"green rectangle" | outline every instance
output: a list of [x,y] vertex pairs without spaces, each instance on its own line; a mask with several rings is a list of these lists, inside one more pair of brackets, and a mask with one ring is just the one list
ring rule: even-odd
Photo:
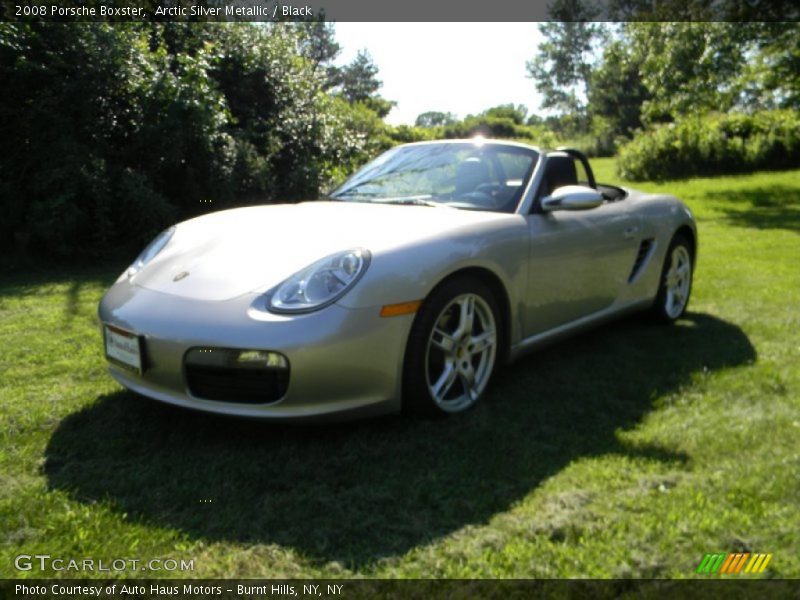
[[701,562],[697,568],[696,573],[700,573],[707,572],[707,568],[708,564],[711,560],[712,554],[706,553]]
[[726,553],[706,553],[701,562],[697,568],[696,573],[704,573],[711,574],[715,573],[719,570],[728,554]]

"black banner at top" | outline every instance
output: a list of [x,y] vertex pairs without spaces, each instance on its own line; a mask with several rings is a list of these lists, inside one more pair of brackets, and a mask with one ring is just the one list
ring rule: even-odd
[[800,3],[796,0],[621,0],[200,0],[193,1],[177,0],[0,0],[3,21],[130,22],[171,21],[218,22],[271,22],[313,20],[321,19],[342,22],[507,22],[574,21],[726,21],[731,22],[770,21],[797,22],[800,14]]

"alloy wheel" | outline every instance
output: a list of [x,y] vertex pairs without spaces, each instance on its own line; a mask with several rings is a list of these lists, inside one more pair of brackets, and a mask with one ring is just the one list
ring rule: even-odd
[[491,375],[497,352],[497,329],[494,315],[488,303],[478,294],[466,293],[458,296],[448,303],[436,319],[428,340],[425,363],[428,389],[433,400],[444,412],[459,412],[466,409],[476,402],[485,388]]
[[692,263],[690,254],[686,247],[682,245],[674,246],[671,256],[669,268],[666,274],[665,284],[666,289],[664,310],[671,319],[679,317],[683,311],[688,301],[692,279]]

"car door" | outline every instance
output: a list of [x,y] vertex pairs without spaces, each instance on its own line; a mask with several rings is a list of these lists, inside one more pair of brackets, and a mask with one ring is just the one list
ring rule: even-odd
[[535,212],[526,217],[530,236],[528,270],[527,302],[523,327],[526,338],[577,320],[607,308],[613,303],[627,283],[639,244],[639,227],[638,218],[630,214],[624,201],[608,202],[591,209],[572,211]]

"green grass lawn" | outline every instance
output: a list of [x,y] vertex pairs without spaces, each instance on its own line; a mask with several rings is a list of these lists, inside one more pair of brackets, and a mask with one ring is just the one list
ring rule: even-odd
[[[640,185],[644,189],[670,191],[687,201],[699,221],[700,255],[690,312],[674,327],[660,327],[632,317],[533,354],[501,372],[484,403],[466,415],[438,422],[392,418],[321,427],[288,427],[202,415],[151,402],[123,390],[106,374],[95,310],[100,296],[125,265],[1,275],[0,307],[0,571],[13,576],[42,576],[40,571],[14,573],[13,558],[22,553],[69,557],[194,559],[194,577],[691,577],[705,552],[749,551],[775,554],[763,577],[800,577],[800,234],[800,171]],[[611,160],[595,161],[600,181],[615,181]]]

